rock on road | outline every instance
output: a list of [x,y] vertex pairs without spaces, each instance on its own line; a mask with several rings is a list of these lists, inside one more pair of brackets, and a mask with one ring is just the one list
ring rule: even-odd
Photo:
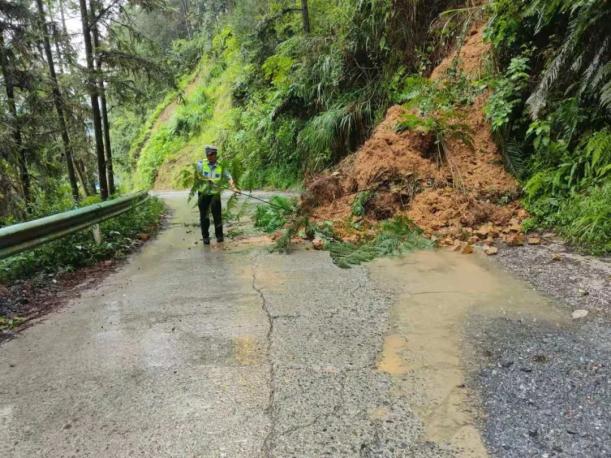
[[[489,290],[480,285],[456,294],[457,307],[432,329],[440,299],[463,287],[465,266],[455,265],[456,257],[417,260],[419,265],[382,262],[371,268],[337,269],[326,252],[297,250],[289,256],[270,254],[265,246],[227,243],[225,249],[198,245],[197,211],[187,204],[184,193],[168,193],[163,196],[174,212],[168,228],[108,278],[57,313],[51,314],[0,349],[0,456],[208,456],[212,457],[303,456],[486,456],[476,423],[477,417],[464,388],[465,376],[459,353],[461,341],[454,324],[488,294],[497,294],[499,283],[489,279]],[[530,304],[540,302],[539,312],[550,305],[530,292],[519,296]],[[485,268],[472,264],[466,270],[481,283]],[[402,286],[405,269],[415,273],[411,286]],[[423,356],[428,339],[441,350]],[[449,289],[437,292],[428,280]],[[510,282],[511,291],[527,288]],[[521,301],[510,295],[511,307]]]

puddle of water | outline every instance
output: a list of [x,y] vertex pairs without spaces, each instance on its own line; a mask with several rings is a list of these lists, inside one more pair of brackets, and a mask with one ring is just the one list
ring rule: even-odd
[[381,360],[378,363],[377,368],[379,371],[387,373],[391,375],[401,375],[407,373],[408,370],[406,362],[401,356],[401,352],[405,350],[407,343],[404,337],[400,335],[393,334],[386,337],[384,343]]
[[567,318],[546,299],[536,293],[525,284],[512,278],[487,259],[477,255],[463,255],[447,251],[422,251],[401,258],[376,260],[369,268],[373,279],[385,289],[394,291],[396,299],[391,310],[391,326],[379,360],[378,369],[391,375],[396,393],[409,396],[416,412],[423,421],[427,440],[449,444],[461,451],[459,456],[488,456],[476,425],[477,413],[465,383],[464,357],[467,347],[462,334],[467,318],[473,314],[492,319],[502,317],[534,321],[538,320],[562,324]]

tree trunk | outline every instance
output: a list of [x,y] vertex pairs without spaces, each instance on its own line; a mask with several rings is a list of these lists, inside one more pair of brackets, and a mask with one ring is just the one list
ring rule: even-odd
[[78,203],[79,197],[78,185],[75,174],[71,146],[66,124],[61,93],[56,74],[54,64],[44,10],[42,0],[36,0],[39,14],[40,30],[43,36],[43,44],[52,86],[53,99],[58,118],[65,158],[68,172],[68,176],[72,191],[73,199]]
[[60,16],[61,17],[62,29],[63,35],[67,37],[68,36],[68,32],[66,22],[64,8],[64,2],[63,0],[59,0]]
[[106,157],[106,162],[107,176],[109,191],[111,195],[115,193],[114,173],[113,169],[111,145],[110,132],[110,127],[108,117],[107,107],[104,84],[100,79],[101,103],[104,138],[104,142]]
[[303,28],[305,33],[308,34],[310,33],[310,22],[309,18],[308,1],[306,0],[301,0],[301,8],[303,24]]
[[23,142],[21,128],[19,124],[16,106],[12,76],[10,71],[8,57],[5,51],[4,45],[3,31],[0,29],[0,64],[3,77],[5,84],[8,105],[11,117],[10,127],[17,151],[17,157],[23,196],[27,209],[30,210],[31,197],[30,193],[31,189],[30,177],[27,164],[27,159],[26,150]]
[[60,49],[61,37],[57,25],[55,21],[55,14],[52,8],[52,2],[49,0],[47,0],[46,5],[49,17],[51,31],[53,39],[57,61],[58,67],[58,72],[61,76],[64,72],[64,63],[63,54]]
[[52,26],[53,34],[55,45],[55,51],[57,56],[59,67],[59,73],[61,76],[64,72],[65,65],[62,53],[60,49],[60,35],[58,32],[57,28],[54,23]]
[[100,186],[100,195],[103,200],[108,199],[108,186],[106,174],[106,167],[103,142],[103,135],[102,131],[100,110],[98,98],[93,55],[93,51],[86,0],[79,0],[79,3],[81,16],[87,66],[87,84],[91,102],[95,141],[95,146],[98,165],[98,175]]
[[84,191],[87,196],[93,195],[95,192],[95,188],[93,194],[90,190],[87,181],[87,174],[86,176],[84,165],[82,160],[78,159],[76,160],[75,161],[75,167],[82,185]]
[[[99,45],[99,32],[96,24],[94,24],[92,28],[93,44],[96,57],[96,69],[98,73],[98,88],[101,104],[102,123],[104,140],[105,157],[106,163],[107,177],[109,192],[111,195],[115,193],[114,174],[113,169],[110,130],[105,92],[104,82],[102,74],[102,63],[101,58],[98,53]],[[95,18],[95,9],[94,0],[90,0],[90,16]]]
[[183,23],[185,27],[185,30],[187,34],[187,37],[190,41],[192,38],[192,33],[189,15],[189,0],[181,0],[181,4],[183,16]]

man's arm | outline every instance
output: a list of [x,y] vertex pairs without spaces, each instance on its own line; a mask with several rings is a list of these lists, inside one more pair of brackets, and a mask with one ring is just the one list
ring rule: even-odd
[[223,171],[223,172],[225,179],[227,179],[229,183],[230,189],[235,192],[236,190],[237,192],[237,188],[233,179],[233,178],[230,173],[226,170]]

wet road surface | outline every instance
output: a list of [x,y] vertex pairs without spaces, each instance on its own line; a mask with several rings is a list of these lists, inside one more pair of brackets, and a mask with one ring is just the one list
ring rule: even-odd
[[548,302],[480,259],[449,253],[417,253],[398,260],[379,260],[366,267],[341,270],[332,264],[327,253],[300,249],[288,256],[269,253],[266,246],[254,243],[201,246],[195,209],[188,205],[183,192],[162,195],[174,212],[168,228],[131,258],[129,263],[61,311],[51,315],[0,348],[0,456],[280,456],[486,456],[475,395],[465,384],[461,324],[473,311],[491,316],[515,316],[527,321],[546,320],[559,327],[564,319]]

